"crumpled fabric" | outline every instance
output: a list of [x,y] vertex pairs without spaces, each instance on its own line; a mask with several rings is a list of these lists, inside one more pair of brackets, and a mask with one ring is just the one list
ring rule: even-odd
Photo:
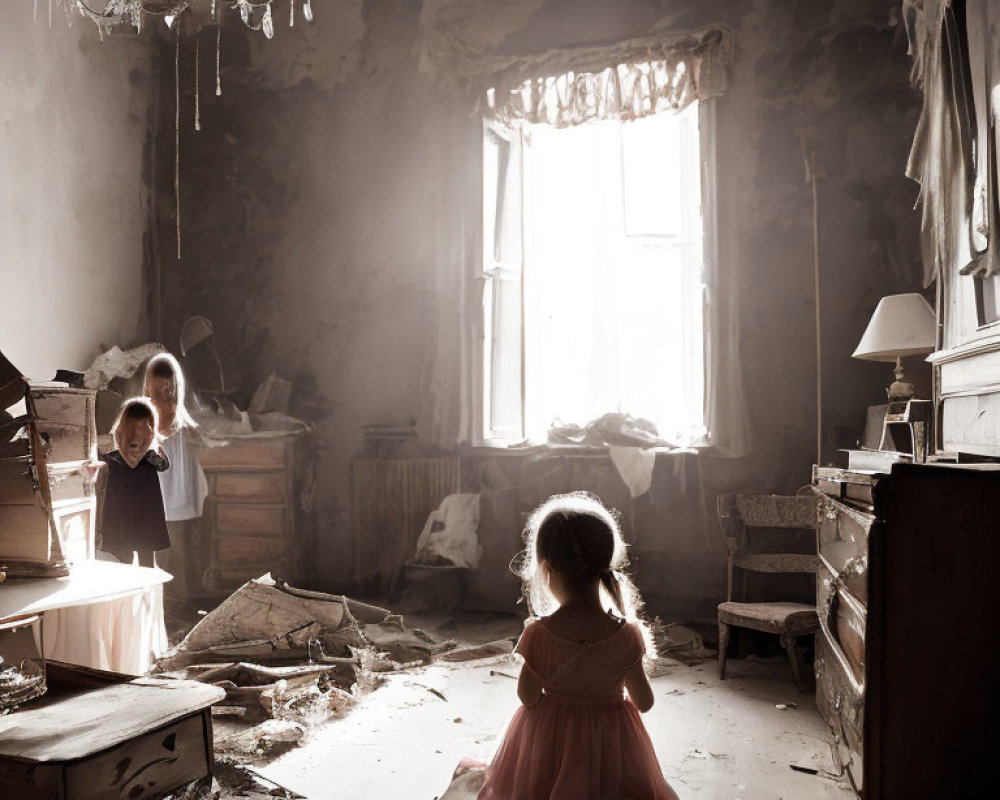
[[487,94],[486,113],[508,124],[520,122],[543,123],[557,127],[566,127],[594,120],[631,120],[666,111],[680,112],[693,102],[721,96],[727,89],[726,69],[732,57],[733,32],[726,26],[711,26],[687,33],[632,40],[609,46],[562,49],[517,59],[493,75],[492,87]]
[[660,437],[654,424],[647,420],[612,411],[581,427],[575,424],[553,424],[548,433],[548,442],[554,444],[568,444],[601,447],[607,445],[617,445],[625,447],[653,447],[674,445]]
[[974,109],[972,97],[968,93],[969,78],[962,45],[962,31],[949,0],[904,0],[903,15],[914,63],[911,79],[923,89],[924,101],[905,173],[920,184],[918,203],[922,205],[921,242],[925,287],[932,282],[943,267],[948,269],[961,251],[963,235],[968,234],[975,182],[973,150]]
[[416,553],[410,563],[443,566],[451,565],[474,569],[478,567],[483,550],[478,538],[478,531],[480,515],[480,495],[476,493],[460,493],[446,496],[437,510],[430,513],[417,544]]

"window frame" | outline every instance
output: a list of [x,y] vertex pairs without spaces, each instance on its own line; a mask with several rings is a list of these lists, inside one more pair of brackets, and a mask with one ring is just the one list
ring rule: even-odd
[[[480,149],[481,160],[480,195],[480,261],[474,277],[477,285],[474,320],[473,381],[471,396],[473,412],[469,417],[473,429],[470,439],[473,446],[503,449],[526,442],[527,413],[525,310],[525,277],[528,267],[530,228],[530,192],[525,191],[529,175],[523,148],[530,145],[530,127],[508,125],[483,117],[483,145]],[[486,335],[488,323],[492,322],[492,293],[498,279],[516,280],[519,285],[521,309],[520,360],[520,429],[505,431],[486,426],[491,414],[492,372],[487,368],[490,363],[490,340]],[[485,140],[491,134],[503,138],[511,144],[511,161],[516,157],[520,198],[520,256],[517,273],[499,263],[489,251],[495,246],[496,220],[490,234],[486,225]],[[686,445],[699,448],[712,446],[709,403],[711,375],[709,354],[710,314],[706,293],[709,250],[714,248],[717,210],[711,200],[713,191],[706,184],[713,174],[713,168],[707,161],[714,156],[714,103],[699,101],[697,112],[697,134],[700,162],[696,167],[700,189],[701,246],[702,312],[703,419],[706,431],[702,438]],[[638,234],[635,239],[645,239],[650,234]],[[689,239],[686,231],[682,238]]]
[[[480,237],[482,244],[478,274],[477,345],[474,349],[475,360],[472,421],[474,428],[472,439],[474,445],[504,447],[523,441],[525,437],[525,357],[524,312],[525,197],[524,188],[523,128],[506,126],[494,120],[483,118],[482,159]],[[497,324],[494,313],[493,298],[501,284],[515,286],[520,303],[521,332],[519,353],[520,391],[520,424],[518,428],[504,428],[496,425],[493,416],[494,409],[493,362],[496,356]],[[501,259],[498,242],[504,202],[495,202],[493,219],[488,221],[486,198],[491,187],[495,198],[500,198],[499,170],[495,186],[487,187],[486,142],[492,137],[507,145],[507,170],[516,169],[516,210],[519,231],[517,251],[510,260]],[[503,201],[509,200],[509,184],[504,188]]]

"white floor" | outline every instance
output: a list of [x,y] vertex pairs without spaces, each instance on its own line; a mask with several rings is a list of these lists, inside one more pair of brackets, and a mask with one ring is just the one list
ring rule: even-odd
[[[514,681],[490,670],[516,675],[517,666],[506,658],[460,665],[438,664],[390,677],[385,685],[369,695],[349,716],[313,730],[308,744],[256,771],[312,800],[431,800],[444,793],[455,765],[466,755],[488,761],[517,702]],[[645,719],[666,776],[682,799],[697,798],[708,800],[848,800],[854,797],[846,781],[793,771],[790,764],[826,771],[833,769],[824,725],[815,708],[813,696],[797,693],[787,664],[763,664],[730,659],[728,680],[720,683],[714,663],[691,667],[677,664],[652,681],[657,703]],[[795,703],[795,708],[778,709],[775,704]],[[445,696],[445,701],[430,691],[431,687]]]

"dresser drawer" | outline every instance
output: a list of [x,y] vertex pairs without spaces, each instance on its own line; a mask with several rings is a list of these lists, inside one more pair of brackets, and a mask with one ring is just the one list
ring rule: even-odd
[[283,503],[285,494],[285,476],[283,471],[273,472],[250,473],[220,472],[215,476],[213,494],[221,500],[239,500],[257,503]]
[[284,561],[289,554],[290,544],[284,536],[221,536],[217,540],[219,566],[223,568],[251,565],[264,565]]
[[234,437],[225,444],[207,448],[199,454],[199,460],[205,471],[212,471],[228,469],[281,469],[285,467],[286,447],[290,440],[286,437],[247,439]]
[[836,737],[844,742],[856,755],[863,752],[865,690],[854,679],[837,644],[832,640],[825,629],[821,629],[820,633],[816,638],[816,656],[815,665],[817,706]]
[[281,505],[232,504],[220,502],[217,506],[216,517],[216,530],[220,533],[279,535],[284,531],[284,521],[285,507]]
[[838,649],[838,654],[859,687],[864,685],[865,675],[867,614],[865,608],[845,587],[837,581],[822,562],[817,571],[817,610],[821,628]]
[[887,475],[868,471],[813,466],[812,486],[818,492],[832,498],[846,501],[873,511],[881,516],[885,495],[884,486]]
[[833,573],[839,576],[853,596],[866,606],[868,601],[868,561],[870,532],[877,523],[873,516],[830,500],[822,500],[820,522],[817,534],[819,555]]

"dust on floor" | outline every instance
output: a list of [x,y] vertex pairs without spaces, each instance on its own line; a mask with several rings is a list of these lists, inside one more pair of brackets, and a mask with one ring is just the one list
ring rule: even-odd
[[[443,794],[455,767],[464,756],[489,760],[517,703],[513,678],[519,668],[509,656],[461,664],[438,663],[388,676],[384,686],[364,699],[349,715],[312,730],[306,745],[256,769],[261,775],[312,800],[431,800]],[[824,774],[833,768],[825,726],[815,708],[813,695],[799,695],[787,664],[730,660],[728,680],[720,683],[714,663],[691,666],[673,663],[652,680],[657,705],[644,717],[666,776],[682,799],[721,800],[849,800],[853,795],[847,782]],[[819,771],[817,775],[791,770],[791,765]]]

